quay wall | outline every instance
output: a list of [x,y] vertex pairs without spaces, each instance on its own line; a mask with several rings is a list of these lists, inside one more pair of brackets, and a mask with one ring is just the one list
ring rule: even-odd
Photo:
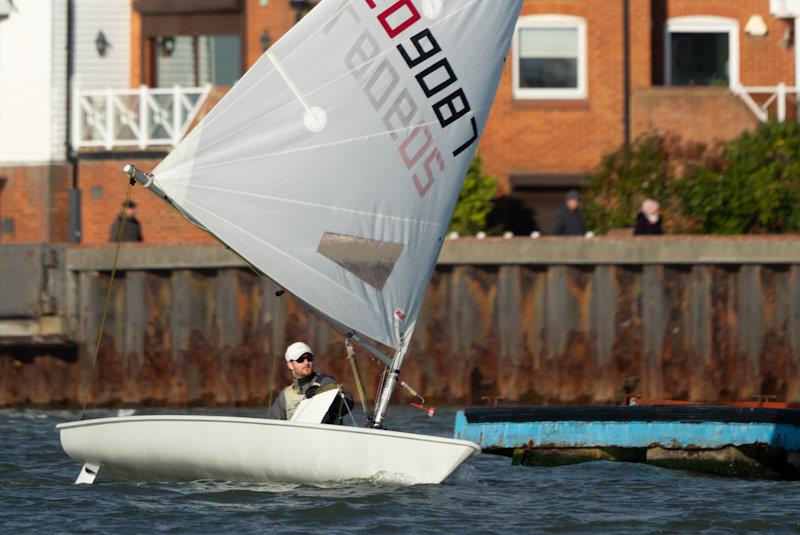
[[[429,287],[402,378],[434,404],[475,404],[491,403],[606,404],[620,403],[629,395],[714,402],[762,397],[800,403],[800,237],[679,237],[653,238],[448,239]],[[260,405],[290,380],[281,354],[288,342],[306,339],[318,352],[317,368],[340,378],[354,390],[342,338],[302,308],[288,293],[276,298],[274,284],[258,275],[230,251],[215,246],[159,247],[122,246],[95,370],[90,372],[114,258],[114,247],[80,248],[10,245],[0,247],[0,406],[79,406],[91,373],[90,405]],[[379,367],[362,348],[357,348],[370,396],[377,387]],[[393,401],[405,404],[410,396],[399,390]]]

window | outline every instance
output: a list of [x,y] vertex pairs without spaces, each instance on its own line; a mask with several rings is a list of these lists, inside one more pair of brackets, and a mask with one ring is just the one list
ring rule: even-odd
[[210,83],[216,85],[233,85],[241,75],[241,41],[238,35],[180,35],[176,36],[162,36],[155,39],[156,50],[155,73],[155,82],[158,87],[169,87],[176,85],[191,87]]
[[718,85],[734,87],[739,86],[739,73],[738,24],[737,20],[718,17],[681,17],[668,20],[665,35],[665,77],[666,85],[697,85],[701,86]]
[[570,16],[556,15],[538,15],[521,17],[518,22],[513,45],[513,96],[517,99],[584,99],[587,95],[587,69],[586,26],[585,19]]

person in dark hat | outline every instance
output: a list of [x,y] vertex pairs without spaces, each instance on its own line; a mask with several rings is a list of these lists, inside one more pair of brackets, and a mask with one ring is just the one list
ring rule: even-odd
[[586,234],[586,225],[580,210],[580,193],[574,189],[567,192],[565,203],[560,208],[558,212],[553,226],[551,232],[552,235],[572,236],[578,235],[582,236]]
[[139,242],[143,241],[140,222],[136,219],[136,204],[132,201],[126,201],[122,203],[122,210],[112,225],[109,240],[111,242],[115,242],[119,239],[119,235],[121,224],[125,221],[123,233],[120,241]]

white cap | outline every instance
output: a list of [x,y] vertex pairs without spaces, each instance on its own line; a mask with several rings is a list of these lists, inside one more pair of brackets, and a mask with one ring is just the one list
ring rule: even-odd
[[296,360],[306,353],[310,353],[313,357],[314,354],[310,347],[306,344],[302,342],[296,342],[287,347],[285,354],[285,359],[287,362],[291,361]]

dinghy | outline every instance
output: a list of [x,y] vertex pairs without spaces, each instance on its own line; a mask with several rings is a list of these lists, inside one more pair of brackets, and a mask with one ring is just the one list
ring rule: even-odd
[[323,0],[264,55],[151,174],[126,166],[127,174],[229,247],[264,275],[289,292],[347,339],[361,345],[385,366],[384,379],[366,428],[346,427],[310,422],[203,416],[135,416],[78,421],[58,425],[65,453],[84,466],[77,481],[90,483],[99,472],[114,478],[154,481],[210,480],[305,483],[363,479],[401,484],[439,483],[466,459],[481,452],[478,445],[469,441],[387,431],[384,420],[409,344],[458,195],[488,116],[521,5],[521,0]]

